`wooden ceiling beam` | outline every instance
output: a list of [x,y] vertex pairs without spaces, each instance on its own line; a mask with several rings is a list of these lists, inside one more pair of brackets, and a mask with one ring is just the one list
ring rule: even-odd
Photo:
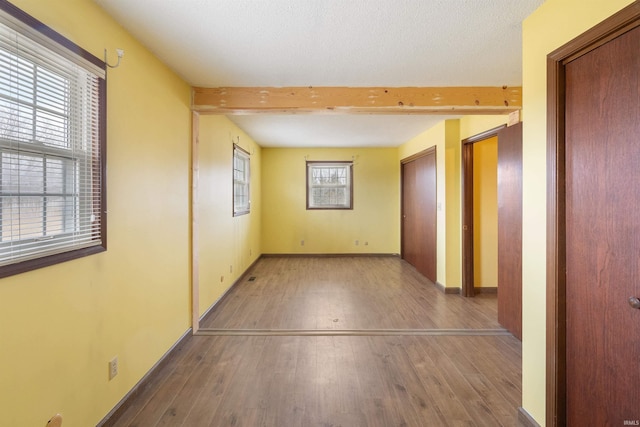
[[254,114],[258,113],[285,114],[313,113],[318,114],[413,114],[448,115],[491,114],[506,114],[522,108],[522,87],[497,87],[282,87],[231,87],[209,88],[194,87],[192,91],[192,109],[196,112],[218,114]]

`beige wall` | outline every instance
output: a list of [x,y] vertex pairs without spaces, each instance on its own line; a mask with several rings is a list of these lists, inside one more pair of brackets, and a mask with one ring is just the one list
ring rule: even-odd
[[548,0],[523,22],[523,109],[526,115],[523,125],[523,394],[522,405],[542,426],[545,420],[545,352],[546,260],[546,99],[546,57],[550,53],[630,3],[630,0]]
[[[375,253],[396,254],[400,252],[400,205],[399,164],[396,148],[365,148],[315,149],[263,148],[262,186],[265,203],[263,207],[262,224],[263,236],[262,247],[263,253]],[[353,161],[354,197],[353,210],[306,210],[306,175],[305,158],[314,161],[320,160]]]
[[[199,149],[198,197],[199,291],[199,315],[204,314],[261,254],[261,216],[262,212],[261,193],[261,179],[262,149],[247,135],[226,117],[215,115],[200,115],[199,120]],[[250,154],[250,213],[234,217],[232,199],[232,173],[233,145],[234,141]]]
[[[16,5],[101,59],[106,47],[114,60],[116,47],[126,51],[121,67],[108,71],[107,175],[108,179],[108,252],[6,278],[0,279],[0,424],[8,426],[44,426],[49,418],[58,412],[64,415],[64,427],[86,427],[98,423],[180,337],[190,326],[189,200],[190,88],[127,33],[91,0],[11,0]],[[118,355],[120,375],[108,381],[108,360]]]

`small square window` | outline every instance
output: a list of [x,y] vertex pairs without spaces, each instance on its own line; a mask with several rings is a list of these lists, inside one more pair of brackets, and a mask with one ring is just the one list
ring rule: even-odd
[[353,193],[352,162],[342,161],[331,162],[327,161],[306,161],[307,175],[307,209],[353,209]]
[[233,216],[237,216],[250,213],[250,154],[234,143],[233,150]]

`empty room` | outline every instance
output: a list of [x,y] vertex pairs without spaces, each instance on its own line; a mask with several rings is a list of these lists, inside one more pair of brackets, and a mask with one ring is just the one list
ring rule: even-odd
[[0,422],[0,426],[497,426],[640,425],[639,371],[640,285],[637,281],[639,149],[640,2],[627,0],[354,0],[221,0],[0,0]]

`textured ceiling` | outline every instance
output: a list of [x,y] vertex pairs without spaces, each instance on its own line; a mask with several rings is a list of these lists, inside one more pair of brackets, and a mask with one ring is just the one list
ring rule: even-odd
[[[484,86],[521,86],[521,21],[543,2],[542,0],[94,0],[163,61],[192,85],[205,87],[238,86]],[[311,119],[307,116],[260,116],[231,117],[258,142],[264,145],[321,145],[321,140],[306,141],[303,127],[309,127],[308,137],[323,133],[322,139],[345,144],[358,139],[364,145],[399,145],[391,132],[396,128],[405,139],[409,129],[417,135],[421,123],[430,126],[435,122],[433,117],[355,116]],[[365,139],[349,133],[350,126],[363,137],[368,131],[372,142],[367,144]],[[335,135],[329,134],[335,125]]]
[[[230,116],[229,118],[248,134],[252,136],[259,135],[260,145],[270,147],[368,147],[374,146],[383,147],[398,146],[433,126],[444,118],[439,116],[419,115],[268,115],[251,115]],[[282,138],[285,131],[287,138]]]

